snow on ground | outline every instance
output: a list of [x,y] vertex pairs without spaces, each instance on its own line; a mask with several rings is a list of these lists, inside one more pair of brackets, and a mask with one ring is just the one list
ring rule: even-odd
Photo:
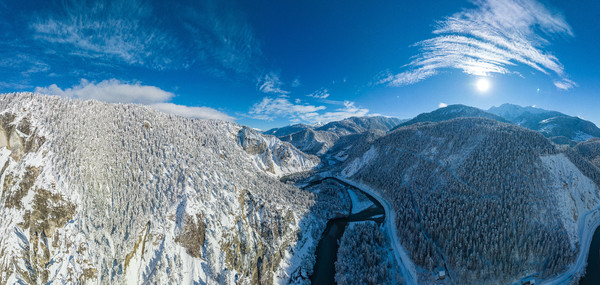
[[[369,194],[381,203],[384,208],[386,214],[385,225],[385,232],[390,234],[390,239],[396,260],[406,284],[417,284],[417,275],[416,267],[410,258],[408,253],[402,246],[399,240],[396,227],[395,228],[396,215],[387,201],[382,198],[378,191],[375,190],[366,185],[350,180],[344,177],[335,177],[337,178],[355,187],[356,187]],[[370,151],[374,149],[371,147]]]
[[574,136],[573,140],[578,141],[586,141],[591,138],[593,137],[593,136],[587,133],[581,131],[577,131],[575,134],[575,138]]
[[572,280],[574,276],[580,276],[585,269],[589,249],[595,230],[600,224],[600,198],[598,194],[600,190],[590,179],[583,175],[575,165],[563,154],[551,155],[541,157],[542,163],[551,174],[552,192],[553,190],[557,203],[558,209],[562,214],[562,219],[570,237],[573,238],[572,245],[575,241],[579,241],[580,249],[576,261],[566,272],[549,280],[542,282],[542,284],[563,284],[568,283]]
[[[557,126],[554,124],[548,124],[539,129],[539,132],[544,133],[549,133]],[[541,122],[543,123],[547,123],[548,119],[543,121]]]
[[356,193],[356,192],[350,189],[346,189],[352,201],[352,208],[351,213],[354,214],[358,213],[369,208],[373,206],[373,202],[363,195],[358,195],[361,193]]
[[[315,253],[317,242],[310,234],[306,234],[302,239],[291,245],[289,249],[284,252],[284,256],[279,265],[279,268],[274,275],[273,284],[285,284],[289,281],[293,281],[294,280],[289,280],[294,271],[303,269],[302,265],[305,263],[308,256]],[[300,276],[308,277],[307,273],[301,273]],[[305,232],[310,233],[312,229]]]
[[562,216],[563,223],[569,234],[573,246],[579,238],[577,231],[577,224],[581,217],[600,204],[600,198],[598,195],[598,188],[595,183],[581,173],[577,167],[563,154],[559,154],[541,157],[543,165],[547,168],[551,175],[552,192],[553,192],[558,209]]
[[373,159],[377,155],[377,151],[375,150],[374,146],[371,146],[371,147],[368,151],[364,153],[362,157],[354,159],[351,164],[346,167],[346,168],[342,170],[342,174],[347,177],[349,177],[355,174],[359,170],[366,164]]

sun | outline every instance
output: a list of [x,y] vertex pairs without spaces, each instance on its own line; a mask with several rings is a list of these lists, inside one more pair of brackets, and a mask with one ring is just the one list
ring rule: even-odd
[[489,90],[491,86],[489,80],[486,78],[481,78],[477,80],[476,84],[475,84],[478,91],[483,93]]

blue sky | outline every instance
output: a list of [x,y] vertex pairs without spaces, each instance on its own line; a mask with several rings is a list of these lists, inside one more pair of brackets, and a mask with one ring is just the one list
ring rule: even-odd
[[[600,57],[600,3],[592,0],[575,1],[498,0],[448,1],[219,1],[213,0],[191,1],[26,1],[0,0],[0,92],[31,91],[68,97],[149,105],[161,111],[192,117],[225,119],[262,129],[296,123],[315,123],[341,119],[349,116],[382,115],[409,118],[447,104],[461,103],[486,109],[506,102],[560,111],[599,123]],[[488,91],[476,89],[476,82],[482,78],[491,85]]]

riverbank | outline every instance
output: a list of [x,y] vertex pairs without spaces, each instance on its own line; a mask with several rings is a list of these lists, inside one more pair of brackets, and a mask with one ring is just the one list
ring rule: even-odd
[[[331,284],[335,283],[335,268],[340,240],[349,224],[354,222],[369,221],[374,221],[381,224],[385,219],[385,211],[381,204],[374,198],[370,196],[365,192],[338,179],[333,177],[326,177],[321,179],[313,181],[309,183],[310,187],[319,187],[319,184],[331,181],[339,185],[339,191],[346,191],[349,195],[353,195],[356,197],[351,198],[351,204],[347,216],[335,218],[328,220],[326,227],[322,234],[315,251],[315,261],[310,280],[312,284]],[[355,212],[358,206],[368,206],[358,212]],[[368,201],[361,201],[363,198]],[[354,204],[359,202],[359,205]],[[356,196],[358,195],[361,199]]]
[[417,284],[418,281],[416,268],[405,249],[402,246],[398,238],[397,231],[395,226],[396,220],[396,215],[391,206],[379,193],[379,192],[366,185],[353,181],[347,179],[343,177],[335,176],[335,178],[344,182],[367,193],[377,200],[383,207],[386,215],[385,224],[386,231],[390,236],[391,246],[392,246],[397,263],[401,271],[406,284]]

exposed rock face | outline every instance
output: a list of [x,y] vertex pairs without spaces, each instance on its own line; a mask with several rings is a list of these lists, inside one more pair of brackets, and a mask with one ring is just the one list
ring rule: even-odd
[[[48,159],[47,152],[42,146],[46,140],[45,136],[32,127],[29,116],[18,116],[10,111],[5,111],[0,114],[0,155],[3,165],[0,174],[2,182],[0,201],[3,205],[4,235],[0,244],[0,250],[3,254],[0,263],[0,283],[11,283],[16,280],[31,284],[44,284],[50,281],[50,264],[57,261],[50,258],[59,252],[62,242],[54,232],[63,228],[74,216],[77,207],[54,187],[52,175],[42,175],[42,171],[47,171],[48,167],[38,162],[44,159]],[[18,244],[20,251],[13,246]]]
[[62,195],[43,189],[36,189],[33,199],[33,203],[32,210],[26,210],[24,217],[24,222],[21,224],[23,229],[29,229],[31,233],[39,234],[43,233],[47,237],[51,238],[54,234],[55,230],[64,227],[68,221],[72,219],[75,213],[76,207],[73,203],[66,201]]
[[247,127],[243,127],[238,133],[237,137],[239,143],[246,152],[253,157],[257,166],[263,170],[279,176],[301,171],[305,169],[317,166],[321,160],[312,155],[308,155],[299,150],[291,144],[287,142],[283,142],[273,136],[263,135]]
[[184,216],[184,221],[183,230],[180,234],[175,237],[175,242],[186,248],[186,252],[191,256],[195,258],[199,258],[202,257],[202,250],[204,246],[205,238],[205,225],[204,220],[201,214],[197,214],[193,216],[188,215]]
[[314,203],[314,194],[280,182],[278,176],[299,171],[306,171],[318,164],[318,160],[271,136],[264,136],[233,123],[208,120],[194,120],[163,114],[146,107],[64,99],[30,94],[9,94],[0,96],[0,205],[0,283],[113,284],[134,284],[149,283],[162,284],[223,283],[228,284],[273,283],[274,271],[278,270],[283,252],[298,239],[299,224]]
[[10,112],[5,112],[0,115],[0,148],[5,147],[11,151],[11,157],[17,162],[26,152],[35,152],[44,141],[44,137],[36,136],[34,132],[31,128],[30,121],[26,118],[20,118],[17,120],[16,115]]

